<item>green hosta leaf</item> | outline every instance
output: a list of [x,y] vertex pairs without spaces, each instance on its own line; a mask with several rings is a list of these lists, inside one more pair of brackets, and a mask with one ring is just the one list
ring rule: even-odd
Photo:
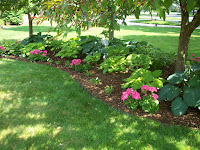
[[188,0],[187,3],[187,8],[186,8],[189,14],[194,8],[194,0]]
[[164,5],[167,9],[172,5],[173,1],[174,0],[164,0]]
[[184,101],[183,102],[181,97],[180,97],[178,97],[172,102],[171,107],[172,112],[175,116],[179,116],[185,114],[186,110],[187,112],[188,106]]
[[192,71],[197,72],[200,70],[200,63],[195,63],[197,64],[194,64],[191,68]]
[[159,97],[158,100],[161,101],[167,99],[169,101],[171,101],[175,98],[181,93],[181,89],[170,84],[168,84],[164,86],[163,87],[159,93]]
[[169,76],[167,79],[168,82],[174,84],[178,84],[182,82],[183,80],[184,82],[185,75],[183,71],[179,71],[181,72],[177,72]]
[[145,72],[143,75],[145,83],[146,82],[154,81],[153,80],[153,76],[151,72],[149,71]]
[[199,86],[195,88],[190,88],[186,86],[185,88],[184,86],[184,91],[183,98],[184,102],[188,104],[186,105],[192,106],[190,107],[195,107],[200,105],[200,86]]
[[199,83],[200,81],[200,77],[198,75],[194,75],[191,79],[190,77],[189,84],[192,88],[194,88],[200,85]]
[[152,80],[154,81],[151,83],[151,86],[153,86],[157,88],[162,88],[163,86],[163,81],[159,79],[156,78]]
[[152,72],[154,78],[156,78],[160,76],[162,72],[162,70],[156,70]]
[[200,104],[198,107],[199,111],[200,109]]

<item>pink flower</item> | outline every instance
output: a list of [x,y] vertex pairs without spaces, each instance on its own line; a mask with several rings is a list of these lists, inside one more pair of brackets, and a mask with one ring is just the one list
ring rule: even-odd
[[129,97],[129,94],[127,93],[122,92],[125,93],[121,96],[121,100],[124,101]]
[[140,94],[140,92],[139,94],[136,90],[135,92],[132,92],[132,98],[137,99],[141,99]]
[[200,60],[200,57],[195,58],[199,60]]
[[73,63],[70,63],[70,65],[73,65]]
[[141,88],[142,91],[146,91],[146,93],[149,89],[149,86],[147,85],[143,85]]
[[131,88],[129,88],[125,91],[129,94],[133,93],[133,89]]
[[33,51],[28,52],[33,55]]
[[39,50],[35,49],[34,52],[34,54],[38,54],[39,52]]
[[157,92],[157,88],[155,87],[149,87],[148,91],[149,90],[151,92]]
[[46,54],[42,54],[43,57],[47,55]]
[[43,54],[47,54],[47,50],[45,50],[44,49]]
[[192,57],[196,56],[194,55],[196,54],[192,54]]
[[153,94],[152,97],[155,101],[156,100],[158,99],[158,95],[157,94]]
[[39,53],[42,53],[44,51],[40,50]]

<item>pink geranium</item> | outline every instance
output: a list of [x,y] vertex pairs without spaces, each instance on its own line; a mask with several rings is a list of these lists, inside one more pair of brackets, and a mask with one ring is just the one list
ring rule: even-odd
[[156,100],[159,98],[157,94],[153,94],[152,97],[155,101]]
[[129,96],[130,95],[126,92],[123,92],[123,96],[122,94],[121,99],[123,101],[127,99]]
[[81,59],[74,59],[73,58],[72,63],[69,64],[71,65],[79,65],[81,63]]
[[40,51],[36,49],[34,50],[34,54],[39,54]]
[[1,46],[0,47],[0,48],[3,52],[5,49],[5,48]]
[[28,52],[33,55],[34,52],[32,51]]
[[132,94],[133,93],[133,89],[131,88],[129,88],[125,91],[129,94]]
[[146,93],[149,89],[149,86],[147,85],[143,85],[141,88],[142,91],[146,91]]
[[47,55],[43,53],[42,55],[43,57]]
[[149,87],[148,91],[149,90],[151,92],[157,92],[157,88],[155,87]]
[[135,92],[132,92],[132,98],[137,99],[141,99],[140,94],[140,92],[139,94],[136,90]]
[[45,50],[44,49],[43,54],[47,54],[47,50]]

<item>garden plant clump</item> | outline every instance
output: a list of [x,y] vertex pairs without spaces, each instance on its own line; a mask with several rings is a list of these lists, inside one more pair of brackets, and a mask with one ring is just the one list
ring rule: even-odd
[[[127,112],[131,111],[136,112],[153,114],[157,113],[161,113],[159,106],[163,107],[163,103],[158,101],[162,98],[159,91],[163,91],[162,87],[166,81],[162,73],[164,68],[169,68],[175,59],[172,52],[166,52],[161,55],[156,55],[162,51],[154,47],[147,42],[127,41],[115,39],[111,42],[105,44],[105,40],[94,36],[79,36],[81,37],[69,39],[68,41],[45,39],[40,42],[30,42],[25,45],[18,41],[6,42],[2,43],[2,47],[5,47],[4,53],[17,56],[19,55],[32,61],[42,62],[54,66],[61,68],[66,69],[79,79],[78,79],[81,84],[91,90],[94,95],[99,95],[99,99],[107,99],[107,97],[112,97],[112,104],[110,100],[106,102],[117,108]],[[13,51],[13,45],[17,45],[15,51]],[[162,61],[168,63],[159,63],[162,58]],[[114,100],[118,100],[115,103]]]

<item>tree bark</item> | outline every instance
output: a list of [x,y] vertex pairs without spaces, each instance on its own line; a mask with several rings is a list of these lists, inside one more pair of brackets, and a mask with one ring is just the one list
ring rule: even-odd
[[187,5],[187,0],[183,3],[179,0],[181,9],[181,29],[179,38],[179,42],[177,55],[177,59],[175,69],[176,73],[178,71],[184,71],[185,69],[185,63],[187,59],[188,54],[188,50],[190,38],[192,33],[195,29],[197,27],[200,25],[200,7],[199,9],[195,15],[192,21],[193,22],[189,22],[189,14],[186,9]]
[[111,12],[110,17],[110,22],[111,20],[109,27],[109,41],[112,41],[114,38],[114,22],[113,15],[113,11],[111,7],[110,8],[109,6],[108,11]]
[[28,12],[28,16],[29,26],[29,36],[30,38],[33,34],[33,19],[31,18],[31,14],[32,13]]

